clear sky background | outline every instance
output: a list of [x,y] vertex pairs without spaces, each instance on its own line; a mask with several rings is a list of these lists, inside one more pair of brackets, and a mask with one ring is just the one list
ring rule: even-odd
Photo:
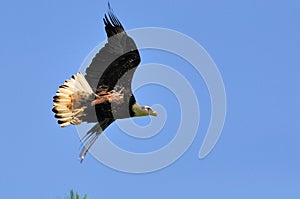
[[[195,86],[201,109],[201,118],[199,131],[195,140],[187,152],[175,163],[164,169],[149,174],[129,174],[110,169],[88,155],[84,163],[80,164],[77,159],[80,144],[75,127],[60,129],[53,117],[52,109],[52,98],[59,84],[77,72],[83,60],[92,49],[106,38],[102,22],[102,18],[107,9],[107,1],[98,0],[82,1],[46,1],[29,0],[25,1],[1,1],[0,6],[0,50],[2,74],[0,79],[1,83],[1,135],[0,194],[2,198],[58,199],[67,195],[70,189],[88,194],[89,199],[104,198],[239,198],[247,199],[254,198],[292,199],[300,198],[300,121],[300,80],[300,23],[299,2],[295,0],[279,1],[264,0],[238,1],[161,1],[157,0],[147,1],[128,0],[124,1],[111,0],[111,5],[126,29],[154,26],[174,29],[192,37],[206,49],[217,65],[223,78],[227,95],[227,117],[223,132],[218,143],[206,159],[199,160],[197,155],[209,122],[210,114],[209,94],[202,79],[187,68],[180,68],[180,63],[173,57],[163,53],[158,57],[151,53],[142,53],[143,63],[156,62],[167,64],[182,72]],[[171,94],[160,88],[150,86],[136,91],[138,100],[146,104],[163,104],[170,110],[178,104]],[[118,129],[113,125],[109,132],[111,137],[123,147],[137,152],[151,149],[151,140],[138,140],[132,149],[132,141],[124,136],[118,136]],[[173,129],[178,123],[178,118],[175,113],[167,122],[162,141],[156,137],[154,144],[158,145],[172,138]],[[147,119],[137,119],[137,122],[147,123]],[[159,95],[143,94],[151,92]]]

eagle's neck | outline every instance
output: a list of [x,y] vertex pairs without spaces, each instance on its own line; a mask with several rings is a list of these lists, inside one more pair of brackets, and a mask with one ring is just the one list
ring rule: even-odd
[[134,117],[135,116],[135,112],[133,111],[133,107],[136,103],[135,97],[132,95],[129,100],[129,111],[130,117]]

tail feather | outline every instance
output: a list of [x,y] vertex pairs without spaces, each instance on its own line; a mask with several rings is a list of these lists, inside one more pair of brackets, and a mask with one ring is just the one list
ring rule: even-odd
[[53,102],[54,102],[52,111],[55,113],[55,118],[57,118],[59,123],[62,128],[71,124],[76,125],[81,123],[83,121],[79,118],[84,115],[84,110],[90,105],[86,102],[92,101],[94,96],[94,92],[83,75],[79,72],[71,77],[71,79],[65,81],[63,85],[61,85],[53,98]]

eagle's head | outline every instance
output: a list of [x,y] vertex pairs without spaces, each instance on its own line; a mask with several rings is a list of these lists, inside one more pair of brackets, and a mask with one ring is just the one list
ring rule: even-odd
[[148,115],[156,116],[158,115],[156,111],[151,108],[150,106],[146,106],[140,105],[136,103],[132,106],[132,110],[133,112],[135,117],[140,116],[150,116]]

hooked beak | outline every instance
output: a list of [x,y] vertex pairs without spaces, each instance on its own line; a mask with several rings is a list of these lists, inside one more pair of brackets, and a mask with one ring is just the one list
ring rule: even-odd
[[158,114],[156,111],[152,110],[150,113],[150,115],[155,116],[159,115]]

